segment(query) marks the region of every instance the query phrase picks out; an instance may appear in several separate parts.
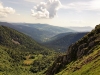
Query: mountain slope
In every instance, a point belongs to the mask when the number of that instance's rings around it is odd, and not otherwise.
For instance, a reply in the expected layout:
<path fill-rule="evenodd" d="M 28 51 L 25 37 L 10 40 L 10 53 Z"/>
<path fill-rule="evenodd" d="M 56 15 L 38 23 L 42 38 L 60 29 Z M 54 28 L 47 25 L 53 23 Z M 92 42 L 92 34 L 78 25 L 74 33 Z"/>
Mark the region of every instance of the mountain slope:
<path fill-rule="evenodd" d="M 58 57 L 50 68 L 49 67 L 46 73 L 46 75 L 56 75 L 54 74 L 61 75 L 99 75 L 100 73 L 100 59 L 99 61 L 100 57 L 100 25 L 97 25 L 94 30 L 93 30 L 89 33 L 86 35 L 81 39 L 75 43 L 69 46 L 68 50 L 67 50 L 66 54 Z M 95 67 L 95 71 L 93 67 L 93 65 Z"/>
<path fill-rule="evenodd" d="M 66 51 L 66 50 L 70 44 L 71 45 L 73 43 L 74 43 L 84 36 L 85 34 L 86 36 L 87 32 L 82 32 L 80 33 L 66 33 L 60 34 L 52 38 L 54 38 L 54 39 L 48 42 L 44 43 L 44 45 L 47 45 L 45 46 L 50 47 L 58 51 Z"/>
<path fill-rule="evenodd" d="M 35 40 L 39 42 L 44 42 L 42 41 L 46 40 L 46 38 L 56 35 L 54 33 L 50 32 L 37 29 L 33 27 L 27 26 L 23 24 L 24 25 L 14 24 L 15 25 L 5 22 L 0 22 L 0 24 L 14 29 L 23 33 L 31 37 Z"/>
<path fill-rule="evenodd" d="M 58 39 L 62 38 L 67 35 L 75 33 L 73 32 L 68 32 L 66 33 L 61 33 L 52 37 L 47 40 L 49 41 L 46 41 L 47 43 L 52 42 Z"/>
<path fill-rule="evenodd" d="M 41 43 L 42 42 L 44 42 L 48 40 L 48 38 L 50 38 L 60 33 L 69 32 L 73 32 L 73 30 L 66 28 L 54 26 L 49 25 L 45 24 L 37 24 L 23 23 L 14 23 L 0 22 L 0 25 L 4 25 L 8 27 L 12 28 L 25 34 L 31 37 L 35 40 Z"/>
<path fill-rule="evenodd" d="M 12 23 L 12 24 L 17 26 L 17 30 L 22 32 L 25 33 L 30 36 L 34 39 L 39 42 L 44 42 L 48 40 L 50 38 L 58 34 L 66 32 L 73 32 L 73 30 L 66 28 L 61 27 L 53 26 L 46 24 L 38 24 L 24 23 Z M 15 27 L 14 29 L 16 29 Z"/>
<path fill-rule="evenodd" d="M 31 51 L 44 50 L 45 50 L 45 47 L 43 47 L 40 45 L 35 41 L 31 38 L 17 31 L 10 28 L 4 26 L 0 26 L 0 45 L 1 45 L 9 47 L 16 49 L 19 48 L 20 50 Z"/>

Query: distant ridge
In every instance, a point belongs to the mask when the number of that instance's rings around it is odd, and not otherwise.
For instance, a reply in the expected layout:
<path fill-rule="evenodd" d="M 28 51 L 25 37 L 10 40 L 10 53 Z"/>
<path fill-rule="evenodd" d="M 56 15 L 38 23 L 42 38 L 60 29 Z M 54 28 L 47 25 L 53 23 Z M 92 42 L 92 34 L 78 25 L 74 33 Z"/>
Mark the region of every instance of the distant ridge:
<path fill-rule="evenodd" d="M 74 43 L 80 39 L 89 32 L 75 32 L 73 33 L 65 33 L 59 34 L 51 38 L 48 42 L 44 43 L 45 46 L 52 48 L 57 51 L 64 52 L 65 52 L 68 47 L 73 43 Z"/>
<path fill-rule="evenodd" d="M 53 26 L 46 24 L 38 24 L 24 23 L 14 23 L 0 22 L 0 25 L 2 25 L 12 28 L 25 34 L 31 37 L 35 40 L 39 42 L 39 43 L 47 41 L 48 39 L 58 34 L 68 32 L 76 32 L 74 30 L 66 28 L 61 27 Z"/>
<path fill-rule="evenodd" d="M 70 29 L 74 30 L 78 32 L 90 32 L 93 28 L 89 26 L 85 26 L 87 27 L 67 27 Z"/>

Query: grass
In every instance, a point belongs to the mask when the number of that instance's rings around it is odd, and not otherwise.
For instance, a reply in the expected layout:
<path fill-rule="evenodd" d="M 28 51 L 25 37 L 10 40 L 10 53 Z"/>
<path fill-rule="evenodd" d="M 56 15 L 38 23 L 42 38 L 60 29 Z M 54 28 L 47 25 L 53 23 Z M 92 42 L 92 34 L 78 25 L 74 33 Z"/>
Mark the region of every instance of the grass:
<path fill-rule="evenodd" d="M 100 52 L 100 45 L 99 45 L 94 48 L 94 52 L 88 55 L 88 56 L 85 56 L 82 59 L 80 59 L 74 62 L 72 62 L 70 64 L 66 65 L 66 68 L 64 69 L 60 72 L 58 74 L 55 75 L 100 75 L 100 53 L 99 53 Z M 89 60 L 91 58 L 91 60 L 85 63 L 82 65 L 82 62 Z M 80 67 L 80 68 L 75 70 L 75 67 Z M 99 54 L 98 53 L 99 53 Z M 75 71 L 74 70 L 75 70 Z"/>
<path fill-rule="evenodd" d="M 27 59 L 26 61 L 25 59 L 23 63 L 26 65 L 31 65 L 34 61 L 34 59 Z"/>
<path fill-rule="evenodd" d="M 29 65 L 33 64 L 35 60 L 40 59 L 44 56 L 41 54 L 37 55 L 34 55 L 36 57 L 34 59 L 30 59 L 30 58 L 32 55 L 30 55 L 26 56 L 26 60 L 23 61 L 24 66 L 25 65 Z"/>

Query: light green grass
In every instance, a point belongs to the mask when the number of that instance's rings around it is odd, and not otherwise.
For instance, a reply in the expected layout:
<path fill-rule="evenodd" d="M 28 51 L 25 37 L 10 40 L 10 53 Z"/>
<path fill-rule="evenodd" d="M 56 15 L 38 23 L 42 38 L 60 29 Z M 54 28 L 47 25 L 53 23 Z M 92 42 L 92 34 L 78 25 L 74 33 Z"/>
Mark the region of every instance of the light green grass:
<path fill-rule="evenodd" d="M 66 68 L 57 74 L 55 75 L 100 75 L 100 52 L 98 56 L 99 57 L 96 57 L 98 53 L 100 50 L 100 46 L 96 46 L 93 51 L 93 53 L 89 54 L 91 55 L 85 56 L 81 59 L 74 62 L 69 63 L 71 64 L 66 65 Z M 91 56 L 93 60 L 81 66 L 82 61 L 83 62 L 90 58 Z M 73 71 L 74 69 L 74 67 L 79 67 L 80 65 L 81 67 L 81 68 L 75 71 Z"/>

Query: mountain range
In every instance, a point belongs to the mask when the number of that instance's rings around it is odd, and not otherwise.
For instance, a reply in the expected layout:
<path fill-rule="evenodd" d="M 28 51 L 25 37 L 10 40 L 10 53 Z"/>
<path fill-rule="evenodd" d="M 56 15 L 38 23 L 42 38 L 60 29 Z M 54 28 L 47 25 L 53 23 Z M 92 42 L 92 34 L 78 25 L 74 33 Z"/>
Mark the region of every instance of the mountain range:
<path fill-rule="evenodd" d="M 0 25 L 2 25 L 12 28 L 25 34 L 31 37 L 35 40 L 39 42 L 39 43 L 44 42 L 50 38 L 58 34 L 66 32 L 73 32 L 75 31 L 67 28 L 66 28 L 54 26 L 49 25 L 45 24 L 38 24 L 24 23 L 14 23 L 0 22 Z"/>
<path fill-rule="evenodd" d="M 14 23 L 0 22 L 0 25 L 2 25 L 12 28 L 25 34 L 31 37 L 36 41 L 40 43 L 46 42 L 52 38 L 52 37 L 55 38 L 53 37 L 59 34 L 64 33 L 68 34 L 72 32 L 79 32 L 79 30 L 83 30 L 80 32 L 89 32 L 93 29 L 90 27 L 71 27 L 65 28 L 63 27 L 53 26 L 46 24 L 39 24 L 25 23 Z"/>

